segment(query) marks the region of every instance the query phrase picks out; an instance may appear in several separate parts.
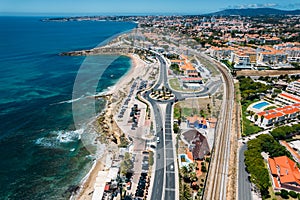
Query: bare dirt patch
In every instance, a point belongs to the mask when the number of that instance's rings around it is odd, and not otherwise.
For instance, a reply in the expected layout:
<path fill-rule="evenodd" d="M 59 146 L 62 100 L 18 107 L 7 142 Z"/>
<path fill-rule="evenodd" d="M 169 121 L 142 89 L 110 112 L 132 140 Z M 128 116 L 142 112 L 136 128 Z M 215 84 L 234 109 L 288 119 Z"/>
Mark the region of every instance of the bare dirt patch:
<path fill-rule="evenodd" d="M 277 76 L 287 74 L 300 74 L 300 70 L 263 70 L 259 71 L 255 70 L 241 70 L 236 72 L 237 76 Z"/>

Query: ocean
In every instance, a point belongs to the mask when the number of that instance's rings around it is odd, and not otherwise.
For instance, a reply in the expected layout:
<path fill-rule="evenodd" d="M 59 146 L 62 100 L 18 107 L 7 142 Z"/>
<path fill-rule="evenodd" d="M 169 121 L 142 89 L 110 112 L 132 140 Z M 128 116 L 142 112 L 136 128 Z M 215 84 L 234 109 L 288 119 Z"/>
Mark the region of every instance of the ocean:
<path fill-rule="evenodd" d="M 40 22 L 41 17 L 0 17 L 0 148 L 0 199 L 20 199 L 24 200 L 45 199 L 68 199 L 70 195 L 69 188 L 79 183 L 89 170 L 93 162 L 93 152 L 85 146 L 80 138 L 87 133 L 87 125 L 105 106 L 104 100 L 95 100 L 92 96 L 107 90 L 115 84 L 129 69 L 131 65 L 130 58 L 123 56 L 105 56 L 77 57 L 59 56 L 60 52 L 93 48 L 115 35 L 135 28 L 137 24 L 126 22 L 87 21 L 77 22 Z"/>

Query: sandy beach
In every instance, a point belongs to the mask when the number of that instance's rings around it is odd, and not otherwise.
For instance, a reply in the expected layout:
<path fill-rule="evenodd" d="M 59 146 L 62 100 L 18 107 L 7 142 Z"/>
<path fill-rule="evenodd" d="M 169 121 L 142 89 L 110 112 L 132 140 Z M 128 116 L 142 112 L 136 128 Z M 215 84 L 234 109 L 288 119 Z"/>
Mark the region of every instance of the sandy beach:
<path fill-rule="evenodd" d="M 121 105 L 122 101 L 124 97 L 123 95 L 128 93 L 131 86 L 132 80 L 143 76 L 143 73 L 145 73 L 145 67 L 148 65 L 144 61 L 140 59 L 138 55 L 134 54 L 129 54 L 125 56 L 130 57 L 132 62 L 130 70 L 108 91 L 106 92 L 107 98 L 108 103 L 105 109 L 104 118 L 103 122 L 104 122 L 103 126 L 108 125 L 111 134 L 118 135 L 123 134 L 118 126 L 115 122 L 111 123 L 110 118 L 113 115 L 115 115 Z M 105 162 L 106 156 L 102 155 L 104 156 L 97 160 L 90 171 L 82 182 L 82 185 L 80 186 L 80 190 L 77 195 L 71 197 L 71 199 L 88 200 L 92 199 L 94 188 L 95 181 L 99 171 L 106 170 Z"/>

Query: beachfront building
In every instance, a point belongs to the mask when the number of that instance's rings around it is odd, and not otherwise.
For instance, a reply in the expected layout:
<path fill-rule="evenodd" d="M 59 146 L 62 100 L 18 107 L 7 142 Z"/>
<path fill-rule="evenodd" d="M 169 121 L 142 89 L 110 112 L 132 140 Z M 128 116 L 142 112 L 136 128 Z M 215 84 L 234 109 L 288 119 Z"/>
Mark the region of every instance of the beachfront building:
<path fill-rule="evenodd" d="M 191 62 L 189 62 L 187 57 L 181 54 L 180 59 L 174 60 L 170 60 L 171 64 L 177 64 L 179 67 L 179 69 L 183 74 L 184 75 L 179 77 L 179 78 L 182 85 L 183 86 L 186 88 L 192 89 L 193 90 L 197 90 L 201 88 L 203 83 L 203 81 L 201 75 L 201 70 L 196 68 Z"/>
<path fill-rule="evenodd" d="M 193 160 L 202 160 L 206 157 L 205 156 L 210 154 L 210 149 L 206 137 L 197 130 L 195 129 L 191 129 L 193 130 L 189 130 L 183 133 L 182 136 L 183 141 L 189 145 L 189 149 L 192 154 Z"/>
<path fill-rule="evenodd" d="M 255 121 L 256 118 L 254 117 L 250 118 L 254 123 L 262 127 L 268 127 L 275 124 L 276 123 L 282 122 L 286 120 L 289 120 L 294 119 L 298 117 L 300 113 L 300 103 L 295 104 L 289 105 L 274 109 L 264 111 L 257 113 L 257 120 Z"/>
<path fill-rule="evenodd" d="M 300 103 L 300 97 L 296 95 L 291 94 L 286 92 L 284 92 L 280 94 L 275 98 L 275 103 L 279 104 L 280 105 L 289 105 L 297 103 Z"/>
<path fill-rule="evenodd" d="M 112 197 L 111 196 L 110 188 L 116 190 L 117 188 L 117 182 L 116 182 L 119 172 L 119 167 L 112 167 L 107 171 L 98 171 L 98 172 L 94 186 L 94 191 L 92 196 L 92 200 L 97 200 L 101 199 L 105 196 L 108 198 Z"/>
<path fill-rule="evenodd" d="M 287 91 L 296 95 L 300 95 L 300 78 L 299 80 L 291 82 L 292 83 L 289 83 L 286 89 Z"/>
<path fill-rule="evenodd" d="M 179 67 L 180 71 L 182 71 L 185 76 L 188 77 L 200 77 L 200 75 L 197 70 L 193 65 L 191 62 L 189 62 L 187 57 L 183 55 L 182 56 L 181 54 L 180 59 L 174 60 L 170 60 L 171 64 L 177 64 Z"/>
<path fill-rule="evenodd" d="M 281 157 L 269 158 L 268 159 L 268 169 L 271 176 L 272 183 L 274 190 L 278 190 L 285 189 L 292 190 L 298 192 L 300 192 L 300 171 L 295 162 L 290 159 L 286 156 L 279 156 Z"/>

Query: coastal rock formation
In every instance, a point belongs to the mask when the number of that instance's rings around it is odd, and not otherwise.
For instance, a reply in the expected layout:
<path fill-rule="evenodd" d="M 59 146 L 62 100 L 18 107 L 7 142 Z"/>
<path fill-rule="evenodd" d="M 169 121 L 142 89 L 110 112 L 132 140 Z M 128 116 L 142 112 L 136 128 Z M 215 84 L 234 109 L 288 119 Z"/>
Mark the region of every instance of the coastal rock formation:
<path fill-rule="evenodd" d="M 65 52 L 58 54 L 61 56 L 81 56 L 98 55 L 126 55 L 130 53 L 134 53 L 134 48 L 132 47 L 117 47 L 111 46 L 113 47 L 105 46 L 107 47 L 102 47 L 94 48 L 90 50 L 83 50 L 77 51 Z"/>
<path fill-rule="evenodd" d="M 108 106 L 111 105 L 113 99 L 111 94 L 109 95 L 102 96 L 107 102 L 106 108 L 104 112 L 98 116 L 97 120 L 96 120 L 94 125 L 95 125 L 97 133 L 99 134 L 99 136 L 96 140 L 100 142 L 100 143 L 104 143 L 108 144 L 112 142 L 116 143 L 118 145 L 122 145 L 122 147 L 124 143 L 129 143 L 129 142 L 125 136 L 124 138 L 124 134 L 113 119 L 112 107 Z"/>

